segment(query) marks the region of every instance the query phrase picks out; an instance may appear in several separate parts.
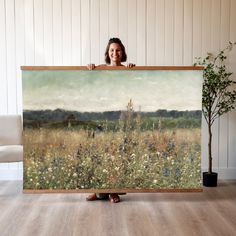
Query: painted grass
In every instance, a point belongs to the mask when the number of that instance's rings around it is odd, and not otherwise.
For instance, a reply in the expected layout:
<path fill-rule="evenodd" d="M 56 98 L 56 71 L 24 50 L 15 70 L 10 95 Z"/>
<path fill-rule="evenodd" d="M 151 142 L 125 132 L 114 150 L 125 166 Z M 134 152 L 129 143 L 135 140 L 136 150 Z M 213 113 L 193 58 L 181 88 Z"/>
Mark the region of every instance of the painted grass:
<path fill-rule="evenodd" d="M 38 130 L 32 129 L 25 129 L 23 134 L 24 140 L 24 189 L 84 189 L 97 188 L 114 189 L 123 188 L 138 189 L 183 188 L 201 188 L 201 171 L 200 164 L 201 162 L 200 129 L 181 129 L 160 131 L 156 130 L 143 132 L 136 130 L 125 132 L 121 131 L 117 132 L 105 132 L 95 133 L 94 138 L 87 130 L 43 129 Z"/>

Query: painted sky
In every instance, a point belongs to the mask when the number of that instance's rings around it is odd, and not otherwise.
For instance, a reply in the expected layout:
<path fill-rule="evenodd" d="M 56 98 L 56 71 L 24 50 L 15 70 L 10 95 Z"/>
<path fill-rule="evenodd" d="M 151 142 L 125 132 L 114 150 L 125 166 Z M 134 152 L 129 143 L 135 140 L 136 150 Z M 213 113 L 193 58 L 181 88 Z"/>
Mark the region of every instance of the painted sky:
<path fill-rule="evenodd" d="M 159 109 L 176 110 L 201 110 L 202 84 L 202 71 L 197 70 L 189 71 L 191 70 L 178 71 L 169 70 L 163 71 L 159 70 L 153 71 L 154 70 L 137 71 L 133 70 L 125 71 L 116 70 L 110 71 L 80 71 L 76 70 L 68 71 L 52 71 L 23 71 L 23 96 L 24 110 L 56 109 L 59 108 L 69 110 L 95 112 L 121 110 L 125 110 L 128 102 L 132 99 L 135 111 L 155 111 Z"/>

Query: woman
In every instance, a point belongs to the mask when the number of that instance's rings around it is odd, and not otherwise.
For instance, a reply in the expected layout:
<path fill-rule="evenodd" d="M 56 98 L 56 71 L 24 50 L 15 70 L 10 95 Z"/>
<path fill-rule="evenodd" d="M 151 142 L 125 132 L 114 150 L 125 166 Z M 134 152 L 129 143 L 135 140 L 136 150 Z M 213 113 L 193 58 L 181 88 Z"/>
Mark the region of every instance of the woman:
<path fill-rule="evenodd" d="M 111 38 L 108 43 L 105 53 L 105 58 L 106 66 L 125 66 L 122 64 L 121 63 L 126 61 L 127 59 L 127 55 L 124 46 L 119 38 Z M 88 201 L 101 200 L 105 199 L 109 199 L 111 203 L 116 203 L 120 202 L 120 198 L 118 194 L 119 193 L 95 193 L 90 195 L 85 199 Z M 95 64 L 88 64 L 88 69 L 92 70 L 95 68 Z M 130 63 L 126 65 L 130 68 L 136 65 Z"/>

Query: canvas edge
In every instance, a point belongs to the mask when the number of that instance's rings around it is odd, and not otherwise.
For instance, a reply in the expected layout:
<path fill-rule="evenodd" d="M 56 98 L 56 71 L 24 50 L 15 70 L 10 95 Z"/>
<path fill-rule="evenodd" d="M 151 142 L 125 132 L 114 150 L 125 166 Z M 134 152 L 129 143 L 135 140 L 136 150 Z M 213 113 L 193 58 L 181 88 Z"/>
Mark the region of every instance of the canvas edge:
<path fill-rule="evenodd" d="M 203 192 L 203 189 L 201 188 L 197 188 L 195 189 L 56 189 L 52 190 L 46 189 L 37 189 L 39 190 L 31 189 L 23 189 L 23 193 L 30 194 L 38 194 L 46 193 L 44 194 L 51 193 L 92 193 L 96 192 L 103 193 L 117 193 L 121 192 L 132 193 L 167 193 L 171 192 L 174 193 L 193 192 Z"/>

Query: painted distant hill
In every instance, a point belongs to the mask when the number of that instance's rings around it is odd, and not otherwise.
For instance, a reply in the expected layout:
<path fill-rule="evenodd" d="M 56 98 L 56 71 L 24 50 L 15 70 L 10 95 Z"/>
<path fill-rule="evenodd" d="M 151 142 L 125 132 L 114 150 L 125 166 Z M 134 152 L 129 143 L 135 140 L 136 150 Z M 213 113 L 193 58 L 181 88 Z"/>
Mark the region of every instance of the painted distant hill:
<path fill-rule="evenodd" d="M 97 129 L 99 129 L 101 124 L 105 121 L 112 127 L 115 125 L 116 121 L 118 121 L 124 111 L 117 111 L 95 112 L 87 112 L 69 111 L 61 109 L 54 110 L 36 110 L 38 111 L 27 110 L 23 111 L 24 127 L 31 128 L 38 128 L 42 127 L 47 128 L 78 127 Z M 162 119 L 163 127 L 170 128 L 178 127 L 183 128 L 196 127 L 200 127 L 201 123 L 201 111 L 197 110 L 193 111 L 162 110 L 158 110 L 154 112 L 133 112 L 133 117 L 141 116 L 143 120 L 143 125 L 149 129 L 154 126 L 159 124 Z"/>
<path fill-rule="evenodd" d="M 35 110 L 37 111 L 30 110 L 26 110 L 23 112 L 23 116 L 24 120 L 28 120 L 45 121 L 51 120 L 60 121 L 67 119 L 69 116 L 73 116 L 75 120 L 76 119 L 83 121 L 98 120 L 116 120 L 120 118 L 122 111 L 116 111 L 94 112 L 86 112 L 70 111 L 61 109 L 58 109 L 54 110 Z M 147 117 L 166 118 L 178 118 L 182 117 L 185 118 L 192 118 L 201 119 L 201 112 L 200 110 L 188 111 L 166 110 L 162 109 L 154 112 L 134 112 L 134 116 L 138 116 L 136 115 L 139 114 L 143 117 Z"/>

